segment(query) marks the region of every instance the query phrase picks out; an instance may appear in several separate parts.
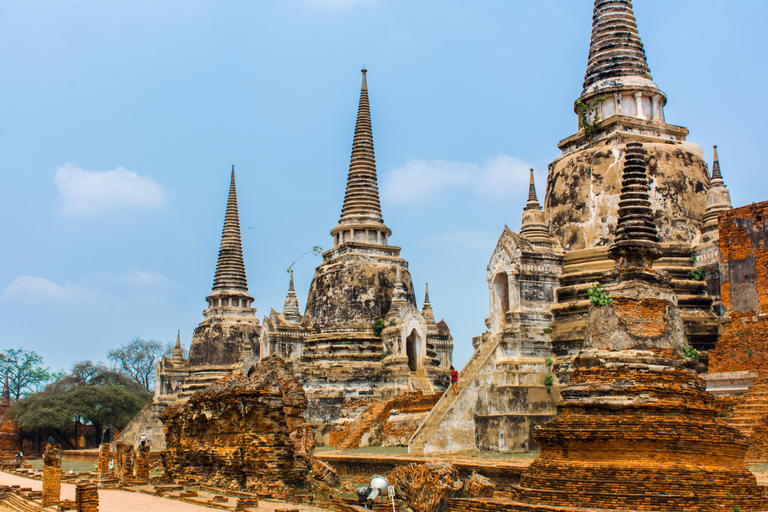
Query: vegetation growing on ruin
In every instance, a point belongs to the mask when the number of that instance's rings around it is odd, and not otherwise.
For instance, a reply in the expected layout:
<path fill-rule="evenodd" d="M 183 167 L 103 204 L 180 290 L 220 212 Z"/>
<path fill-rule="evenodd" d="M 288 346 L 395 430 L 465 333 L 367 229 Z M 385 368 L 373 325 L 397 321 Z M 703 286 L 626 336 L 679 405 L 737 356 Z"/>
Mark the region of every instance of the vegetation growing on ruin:
<path fill-rule="evenodd" d="M 549 390 L 552 386 L 554 382 L 554 379 L 552 375 L 551 374 L 547 374 L 549 375 L 546 375 L 544 380 L 544 384 L 547 388 Z"/>
<path fill-rule="evenodd" d="M 591 305 L 598 307 L 606 306 L 614 300 L 608 296 L 602 289 L 600 283 L 594 283 L 592 287 L 588 290 L 588 294 L 590 301 Z"/>
<path fill-rule="evenodd" d="M 580 101 L 576 101 L 576 110 L 579 117 L 579 124 L 580 128 L 584 133 L 587 141 L 591 143 L 598 130 L 598 126 L 601 120 L 598 113 L 598 107 L 601 102 L 605 101 L 605 98 L 599 97 L 586 104 Z M 591 114 L 592 120 L 590 123 L 589 118 Z"/>
<path fill-rule="evenodd" d="M 700 268 L 696 268 L 691 271 L 690 274 L 691 279 L 695 281 L 699 281 L 703 280 L 704 276 L 704 270 Z"/>
<path fill-rule="evenodd" d="M 697 360 L 699 359 L 699 351 L 694 348 L 690 346 L 685 346 L 684 349 L 685 355 L 687 358 L 691 358 Z"/>
<path fill-rule="evenodd" d="M 379 318 L 377 319 L 376 319 L 372 325 L 372 328 L 375 335 L 380 337 L 383 330 L 385 326 L 385 323 L 383 319 Z"/>
<path fill-rule="evenodd" d="M 314 245 L 311 250 L 305 252 L 301 256 L 291 263 L 287 269 L 287 273 L 291 272 L 295 264 L 306 255 L 311 253 L 316 256 L 322 257 L 323 249 L 320 245 Z"/>

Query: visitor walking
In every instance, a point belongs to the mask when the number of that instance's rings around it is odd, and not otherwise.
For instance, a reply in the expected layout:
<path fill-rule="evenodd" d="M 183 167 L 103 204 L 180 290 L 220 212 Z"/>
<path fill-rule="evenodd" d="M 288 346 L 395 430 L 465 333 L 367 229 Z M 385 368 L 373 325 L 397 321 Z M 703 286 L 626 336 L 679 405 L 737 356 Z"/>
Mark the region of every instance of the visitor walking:
<path fill-rule="evenodd" d="M 454 397 L 458 396 L 457 384 L 459 376 L 459 374 L 457 370 L 451 365 L 450 367 L 451 373 L 450 372 L 451 385 L 454 392 Z"/>

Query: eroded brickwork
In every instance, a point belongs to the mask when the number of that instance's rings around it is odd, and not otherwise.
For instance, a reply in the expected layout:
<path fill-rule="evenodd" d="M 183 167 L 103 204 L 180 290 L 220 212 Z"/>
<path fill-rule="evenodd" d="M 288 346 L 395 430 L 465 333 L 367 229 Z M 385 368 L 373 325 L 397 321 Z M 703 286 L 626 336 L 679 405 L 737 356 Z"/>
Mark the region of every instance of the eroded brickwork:
<path fill-rule="evenodd" d="M 710 372 L 750 371 L 768 368 L 768 226 L 765 221 L 768 214 L 768 201 L 721 212 L 718 217 L 718 223 L 721 265 L 721 299 L 728 313 L 723 324 L 723 330 L 716 348 L 710 351 Z"/>
<path fill-rule="evenodd" d="M 307 476 L 314 447 L 314 431 L 304 423 L 303 414 L 307 406 L 307 399 L 301 386 L 282 359 L 274 355 L 261 361 L 252 377 L 230 376 L 193 395 L 185 405 L 168 408 L 160 417 L 164 423 L 167 447 L 162 456 L 167 475 L 174 481 L 195 483 L 230 489 L 266 492 L 304 483 Z"/>
<path fill-rule="evenodd" d="M 56 505 L 60 501 L 61 483 L 61 447 L 57 445 L 46 444 L 43 460 L 44 465 L 43 469 L 42 504 L 45 507 Z"/>

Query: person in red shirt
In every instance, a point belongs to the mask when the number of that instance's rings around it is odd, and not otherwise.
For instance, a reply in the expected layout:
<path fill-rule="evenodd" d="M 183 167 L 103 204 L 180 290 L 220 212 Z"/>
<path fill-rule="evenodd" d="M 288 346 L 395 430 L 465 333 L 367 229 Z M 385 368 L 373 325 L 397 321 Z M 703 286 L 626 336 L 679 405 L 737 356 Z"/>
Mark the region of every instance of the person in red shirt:
<path fill-rule="evenodd" d="M 455 398 L 458 394 L 457 385 L 459 374 L 457 370 L 452 366 L 450 366 L 451 373 L 450 374 L 451 384 L 454 392 L 454 396 Z"/>

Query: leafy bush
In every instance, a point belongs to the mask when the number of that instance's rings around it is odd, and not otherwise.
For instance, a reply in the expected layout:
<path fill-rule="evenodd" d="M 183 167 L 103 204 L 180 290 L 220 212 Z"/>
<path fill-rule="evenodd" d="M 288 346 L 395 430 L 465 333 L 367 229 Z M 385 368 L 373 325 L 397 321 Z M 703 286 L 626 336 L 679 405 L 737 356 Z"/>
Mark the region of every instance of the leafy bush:
<path fill-rule="evenodd" d="M 696 268 L 690 272 L 690 276 L 692 280 L 696 281 L 700 281 L 704 279 L 704 270 L 700 268 Z"/>
<path fill-rule="evenodd" d="M 691 358 L 697 360 L 699 359 L 699 351 L 690 346 L 685 346 L 684 349 L 685 355 L 687 358 Z"/>
<path fill-rule="evenodd" d="M 553 331 L 552 330 L 551 328 L 545 328 L 543 329 L 544 333 L 549 334 Z"/>
<path fill-rule="evenodd" d="M 544 384 L 548 389 L 551 388 L 554 382 L 554 379 L 552 375 L 548 374 L 545 378 L 544 380 Z"/>
<path fill-rule="evenodd" d="M 383 319 L 379 318 L 377 319 L 376 319 L 372 326 L 373 331 L 375 335 L 380 337 L 383 330 L 385 326 L 385 323 Z"/>
<path fill-rule="evenodd" d="M 548 357 L 546 358 L 545 359 L 545 365 L 547 366 L 551 366 L 552 364 L 552 359 Z"/>
<path fill-rule="evenodd" d="M 601 289 L 601 284 L 596 282 L 588 291 L 588 295 L 592 306 L 601 307 L 610 304 L 613 300 Z"/>

